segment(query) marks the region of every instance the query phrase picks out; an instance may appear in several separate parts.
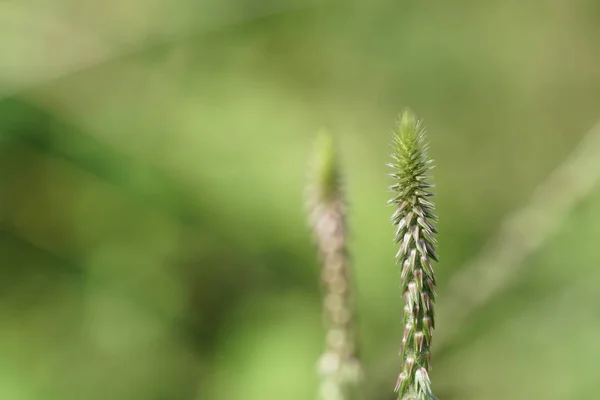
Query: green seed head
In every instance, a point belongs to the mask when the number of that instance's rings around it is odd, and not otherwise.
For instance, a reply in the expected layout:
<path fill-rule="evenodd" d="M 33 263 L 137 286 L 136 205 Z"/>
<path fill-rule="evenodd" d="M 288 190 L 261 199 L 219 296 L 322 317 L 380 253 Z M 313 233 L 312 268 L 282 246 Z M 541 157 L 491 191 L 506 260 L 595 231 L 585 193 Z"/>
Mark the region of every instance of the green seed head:
<path fill-rule="evenodd" d="M 399 244 L 396 260 L 401 269 L 400 279 L 404 294 L 404 330 L 400 354 L 402 367 L 395 389 L 400 400 L 416 399 L 421 400 L 435 399 L 431 391 L 428 373 L 430 369 L 430 348 L 434 325 L 433 305 L 435 298 L 435 279 L 432 261 L 438 261 L 435 251 L 436 241 L 434 236 L 437 231 L 434 225 L 438 218 L 433 212 L 434 204 L 430 201 L 432 184 L 428 183 L 428 172 L 434 167 L 427 154 L 428 146 L 422 124 L 409 109 L 402 113 L 393 136 L 393 146 L 392 161 L 389 165 L 394 171 L 390 174 L 394 181 L 390 188 L 394 193 L 394 197 L 388 202 L 396 207 L 391 219 L 395 229 L 395 242 Z"/>

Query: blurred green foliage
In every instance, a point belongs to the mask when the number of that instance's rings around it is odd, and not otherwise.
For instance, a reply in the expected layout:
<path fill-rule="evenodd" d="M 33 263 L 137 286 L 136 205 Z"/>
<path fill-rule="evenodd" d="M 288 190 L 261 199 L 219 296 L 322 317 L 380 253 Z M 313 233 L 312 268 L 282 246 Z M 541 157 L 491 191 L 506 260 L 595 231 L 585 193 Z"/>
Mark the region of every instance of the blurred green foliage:
<path fill-rule="evenodd" d="M 302 211 L 306 166 L 315 134 L 322 125 L 336 133 L 347 183 L 361 335 L 370 399 L 390 399 L 398 367 L 387 362 L 396 355 L 401 336 L 401 298 L 389 216 L 386 169 L 390 132 L 399 109 L 410 105 L 426 122 L 434 159 L 440 234 L 439 304 L 444 303 L 444 283 L 482 247 L 508 212 L 524 203 L 537 186 L 569 153 L 600 116 L 600 6 L 589 0 L 474 2 L 353 1 L 283 2 L 152 0 L 90 2 L 25 0 L 0 5 L 0 252 L 2 260 L 0 310 L 0 399 L 203 399 L 311 399 L 316 389 L 315 363 L 322 346 L 317 262 Z M 595 192 L 574 210 L 559 234 L 526 260 L 502 293 L 470 315 L 457 337 L 434 349 L 432 383 L 440 399 L 590 399 L 600 390 L 596 374 L 600 352 L 598 307 L 600 192 Z"/>

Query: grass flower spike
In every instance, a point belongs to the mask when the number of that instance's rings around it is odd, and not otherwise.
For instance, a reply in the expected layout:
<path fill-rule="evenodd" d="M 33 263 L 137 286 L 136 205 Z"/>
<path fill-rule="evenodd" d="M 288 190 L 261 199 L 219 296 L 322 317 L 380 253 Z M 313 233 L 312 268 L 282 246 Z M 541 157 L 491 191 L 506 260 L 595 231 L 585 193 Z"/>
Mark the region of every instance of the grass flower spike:
<path fill-rule="evenodd" d="M 343 199 L 337 162 L 335 156 L 333 138 L 329 135 L 323 132 L 319 137 L 308 193 L 308 208 L 311 227 L 321 260 L 321 278 L 323 289 L 323 313 L 326 330 L 325 350 L 319 362 L 320 385 L 319 400 L 342 400 L 359 399 L 361 374 L 362 369 L 356 355 L 356 342 L 354 314 L 351 292 L 352 285 L 347 247 L 347 230 L 345 218 L 345 204 Z"/>
<path fill-rule="evenodd" d="M 437 261 L 435 250 L 436 242 L 434 235 L 437 231 L 434 225 L 437 219 L 433 212 L 434 204 L 430 201 L 432 184 L 428 183 L 428 171 L 433 168 L 432 162 L 427 155 L 428 146 L 422 124 L 411 111 L 407 110 L 402 114 L 393 137 L 393 161 L 388 165 L 395 170 L 391 174 L 395 182 L 390 188 L 396 195 L 388 202 L 396 207 L 391 219 L 395 227 L 395 242 L 400 246 L 396 256 L 397 263 L 401 268 L 401 283 L 405 302 L 403 318 L 404 326 L 400 355 L 401 359 L 401 370 L 395 388 L 399 400 L 427 400 L 436 399 L 431 391 L 429 375 L 430 367 L 430 349 L 434 327 L 435 276 L 431 261 Z"/>

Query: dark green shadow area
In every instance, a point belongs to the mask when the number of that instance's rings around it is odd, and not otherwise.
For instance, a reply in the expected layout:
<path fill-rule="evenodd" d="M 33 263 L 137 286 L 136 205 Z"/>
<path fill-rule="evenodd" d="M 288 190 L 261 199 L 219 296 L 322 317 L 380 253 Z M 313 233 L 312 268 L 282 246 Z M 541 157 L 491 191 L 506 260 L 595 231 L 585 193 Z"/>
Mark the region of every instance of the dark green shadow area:
<path fill-rule="evenodd" d="M 181 226 L 180 251 L 170 263 L 173 272 L 184 289 L 188 305 L 184 315 L 174 316 L 156 304 L 152 296 L 136 293 L 136 289 L 112 278 L 100 279 L 95 275 L 92 283 L 124 296 L 168 322 L 181 334 L 183 340 L 205 357 L 214 351 L 217 333 L 232 310 L 251 293 L 285 292 L 290 289 L 297 288 L 317 295 L 315 271 L 304 266 L 315 263 L 309 247 L 305 258 L 294 254 L 276 244 L 268 245 L 258 251 L 228 235 L 235 222 L 215 218 L 210 210 L 219 206 L 206 190 L 200 199 L 152 166 L 137 162 L 41 109 L 18 98 L 0 100 L 0 139 L 2 154 L 9 154 L 18 146 L 31 147 L 48 157 L 62 160 L 75 170 L 82 170 L 118 189 L 124 196 L 131 197 L 141 205 L 153 207 Z M 7 225 L 3 231 L 2 259 L 35 257 L 42 261 L 36 262 L 34 270 L 22 269 L 18 260 L 11 264 L 15 267 L 2 270 L 6 277 L 2 282 L 14 282 L 38 274 L 48 274 L 73 281 L 77 287 L 89 283 L 84 260 L 73 259 L 57 250 L 40 248 L 12 227 Z M 7 157 L 3 162 L 2 178 L 19 179 L 19 169 L 7 162 Z M 266 228 L 256 227 L 257 232 L 263 232 Z M 24 193 L 23 196 L 44 194 Z"/>
<path fill-rule="evenodd" d="M 67 161 L 130 194 L 136 197 L 141 201 L 149 203 L 161 208 L 174 217 L 184 222 L 200 225 L 205 222 L 201 211 L 203 205 L 200 198 L 192 200 L 188 194 L 157 170 L 149 166 L 141 164 L 88 136 L 76 128 L 58 120 L 47 112 L 17 98 L 10 98 L 0 101 L 0 141 L 22 141 L 50 155 Z"/>

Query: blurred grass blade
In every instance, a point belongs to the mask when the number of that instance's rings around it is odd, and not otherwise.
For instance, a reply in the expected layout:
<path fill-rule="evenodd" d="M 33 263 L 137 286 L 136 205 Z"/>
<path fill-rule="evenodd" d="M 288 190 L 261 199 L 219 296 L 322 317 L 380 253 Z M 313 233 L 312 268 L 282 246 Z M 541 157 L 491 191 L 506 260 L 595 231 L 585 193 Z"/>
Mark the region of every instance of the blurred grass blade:
<path fill-rule="evenodd" d="M 526 205 L 510 215 L 504 220 L 495 236 L 484 248 L 478 256 L 471 261 L 450 280 L 444 296 L 449 300 L 442 305 L 440 314 L 444 319 L 442 341 L 449 341 L 459 330 L 462 321 L 466 320 L 473 312 L 495 296 L 515 277 L 526 258 L 540 249 L 543 244 L 555 236 L 575 206 L 585 199 L 600 182 L 600 121 L 586 134 L 578 146 L 568 157 L 535 191 Z"/>
<path fill-rule="evenodd" d="M 168 16 L 150 12 L 145 23 L 140 24 L 141 19 L 124 18 L 119 8 L 102 7 L 100 14 L 91 20 L 96 23 L 89 26 L 74 18 L 72 13 L 59 1 L 45 7 L 36 7 L 24 2 L 0 2 L 0 46 L 5 52 L 0 69 L 0 99 L 13 96 L 63 78 L 119 60 L 150 52 L 159 46 L 172 46 L 217 31 L 276 15 L 306 10 L 319 4 L 312 1 L 293 0 L 279 3 L 270 3 L 263 6 L 256 4 L 243 10 L 231 11 L 231 5 L 217 1 L 209 1 L 198 4 L 189 3 L 189 9 L 179 10 L 174 14 L 183 20 L 174 25 Z M 61 49 L 60 56 L 48 62 L 47 48 L 53 46 Z M 112 35 L 118 30 L 125 30 L 128 38 L 116 42 Z M 109 29 L 101 23 L 106 11 L 113 19 Z M 161 0 L 154 6 L 167 5 L 167 1 Z M 195 17 L 188 19 L 188 14 Z"/>

